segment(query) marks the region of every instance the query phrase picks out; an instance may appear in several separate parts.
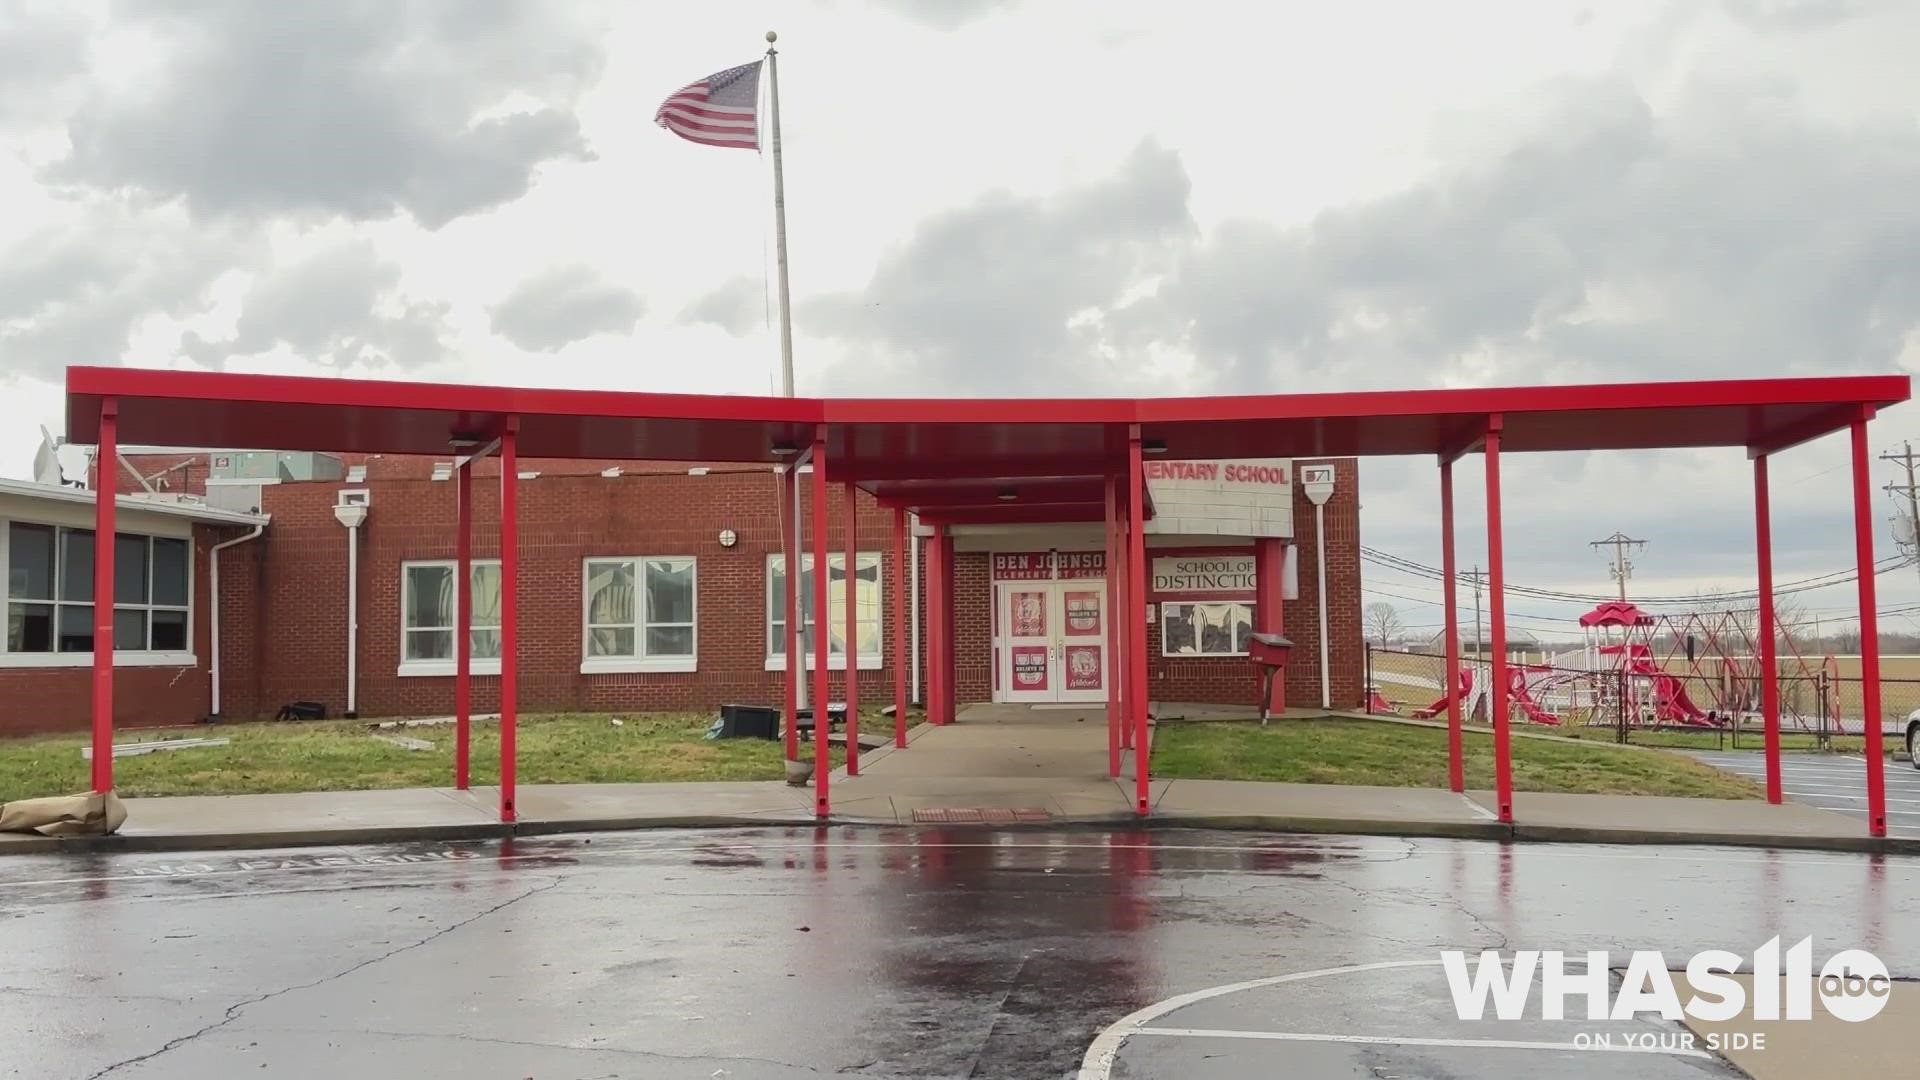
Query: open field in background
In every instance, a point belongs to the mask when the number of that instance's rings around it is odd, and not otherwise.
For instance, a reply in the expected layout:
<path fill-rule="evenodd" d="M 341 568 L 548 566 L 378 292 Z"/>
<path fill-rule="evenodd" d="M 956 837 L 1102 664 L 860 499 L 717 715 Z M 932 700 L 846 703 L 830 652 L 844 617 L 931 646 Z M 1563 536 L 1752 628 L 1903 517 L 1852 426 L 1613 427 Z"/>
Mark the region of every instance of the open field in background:
<path fill-rule="evenodd" d="M 1266 726 L 1248 722 L 1184 723 L 1164 726 L 1154 737 L 1152 771 L 1157 777 L 1447 788 L 1447 734 L 1444 730 L 1363 720 L 1278 720 Z M 1752 782 L 1667 751 L 1572 740 L 1513 739 L 1514 788 L 1524 791 L 1737 798 L 1763 798 L 1764 792 Z M 1490 789 L 1494 784 L 1491 738 L 1482 730 L 1471 730 L 1464 744 L 1468 787 Z"/>
<path fill-rule="evenodd" d="M 119 743 L 175 738 L 228 738 L 227 746 L 191 748 L 118 758 L 115 762 L 115 788 L 124 796 L 267 793 L 453 786 L 453 729 L 452 724 L 371 730 L 365 720 L 232 724 L 118 733 Z M 517 730 L 517 780 L 521 784 L 781 779 L 784 772 L 782 742 L 756 739 L 704 740 L 712 714 L 563 714 L 521 717 Z M 90 785 L 90 762 L 81 757 L 85 734 L 0 740 L 0 801 L 83 791 Z M 471 782 L 480 786 L 498 781 L 499 735 L 497 722 L 475 722 L 472 733 Z M 372 736 L 377 733 L 429 741 L 433 749 L 410 750 Z M 891 719 L 862 717 L 863 728 L 891 730 Z M 844 750 L 833 746 L 834 766 L 844 762 Z"/>

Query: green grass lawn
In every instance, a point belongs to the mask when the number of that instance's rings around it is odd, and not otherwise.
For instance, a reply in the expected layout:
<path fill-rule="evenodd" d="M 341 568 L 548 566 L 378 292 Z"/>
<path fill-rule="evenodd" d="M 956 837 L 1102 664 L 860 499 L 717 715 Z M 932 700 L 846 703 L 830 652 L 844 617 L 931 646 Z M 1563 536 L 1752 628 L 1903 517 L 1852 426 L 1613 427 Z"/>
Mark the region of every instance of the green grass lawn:
<path fill-rule="evenodd" d="M 165 738 L 226 737 L 229 746 L 169 751 L 116 759 L 114 784 L 123 796 L 289 792 L 451 786 L 453 733 L 452 724 L 389 729 L 379 732 L 432 741 L 432 750 L 410 750 L 373 738 L 366 721 L 231 724 L 183 730 L 119 732 L 116 741 L 125 743 Z M 613 715 L 564 714 L 522 717 L 518 726 L 517 779 L 521 784 L 656 781 L 771 780 L 783 777 L 781 742 L 752 739 L 705 740 L 701 737 L 713 715 L 659 714 Z M 90 764 L 80 756 L 84 734 L 0 740 L 0 802 L 27 797 L 78 792 L 88 788 Z M 499 734 L 497 722 L 476 722 L 472 737 L 472 783 L 482 785 L 498 782 Z M 844 751 L 832 748 L 834 765 L 843 763 Z M 862 725 L 892 725 L 875 716 Z"/>
<path fill-rule="evenodd" d="M 1167 724 L 1156 731 L 1151 769 L 1157 777 L 1283 781 L 1292 782 L 1445 788 L 1448 784 L 1447 732 L 1437 729 L 1375 721 L 1331 719 L 1275 722 L 1266 727 L 1244 722 Z M 1512 740 L 1514 788 L 1525 791 L 1740 798 L 1758 798 L 1765 794 L 1757 785 L 1674 753 L 1579 740 L 1516 738 Z M 1486 732 L 1469 730 L 1466 736 L 1466 779 L 1470 788 L 1493 788 L 1492 740 Z"/>

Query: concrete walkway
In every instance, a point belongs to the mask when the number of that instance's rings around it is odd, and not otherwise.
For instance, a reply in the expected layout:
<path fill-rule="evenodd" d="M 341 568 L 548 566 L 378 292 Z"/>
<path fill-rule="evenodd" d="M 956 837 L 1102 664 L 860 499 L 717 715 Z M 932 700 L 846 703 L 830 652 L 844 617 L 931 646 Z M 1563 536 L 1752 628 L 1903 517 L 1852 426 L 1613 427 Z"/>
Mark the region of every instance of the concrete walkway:
<path fill-rule="evenodd" d="M 127 799 L 128 823 L 116 837 L 64 839 L 0 833 L 0 853 L 55 850 L 178 850 L 488 838 L 546 833 L 662 827 L 814 824 L 811 789 L 769 781 L 521 786 L 520 821 L 509 828 L 496 820 L 497 790 L 406 789 L 381 791 Z M 1499 823 L 1491 792 L 1184 779 L 1152 782 L 1150 827 L 1232 828 L 1305 833 L 1375 834 L 1607 843 L 1713 844 L 1920 853 L 1920 838 L 1870 839 L 1858 819 L 1799 803 L 1771 806 L 1762 801 L 1517 793 L 1514 825 Z M 1048 826 L 1135 822 L 1132 760 L 1125 760 L 1119 781 L 1108 775 L 1104 708 L 1038 710 L 1007 706 L 973 706 L 953 726 L 912 728 L 907 749 L 885 748 L 863 754 L 861 776 L 832 775 L 830 793 L 836 822 L 892 825 L 985 823 Z"/>

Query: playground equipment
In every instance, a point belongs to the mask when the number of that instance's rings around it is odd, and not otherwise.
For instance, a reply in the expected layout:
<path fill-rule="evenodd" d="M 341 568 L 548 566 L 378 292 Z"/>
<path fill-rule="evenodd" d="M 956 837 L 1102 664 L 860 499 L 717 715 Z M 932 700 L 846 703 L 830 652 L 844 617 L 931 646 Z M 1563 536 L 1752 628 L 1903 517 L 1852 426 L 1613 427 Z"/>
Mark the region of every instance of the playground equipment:
<path fill-rule="evenodd" d="M 1763 674 L 1751 626 L 1758 621 L 1753 610 L 1698 611 L 1655 615 L 1624 601 L 1606 601 L 1579 618 L 1583 643 L 1577 648 L 1529 662 L 1524 656 L 1507 664 L 1508 698 L 1513 720 L 1551 726 L 1665 727 L 1751 730 L 1760 727 Z M 1860 732 L 1861 719 L 1842 715 L 1844 681 L 1833 656 L 1809 657 L 1794 639 L 1789 624 L 1779 624 L 1774 677 L 1778 688 L 1782 729 L 1824 736 Z M 1487 723 L 1491 665 L 1483 658 L 1462 657 L 1455 687 L 1412 715 L 1417 718 L 1444 716 L 1450 703 L 1457 702 L 1464 719 Z M 1369 687 L 1369 709 L 1382 713 L 1399 711 L 1376 687 Z M 1404 671 L 1395 679 L 1439 688 L 1444 681 Z"/>

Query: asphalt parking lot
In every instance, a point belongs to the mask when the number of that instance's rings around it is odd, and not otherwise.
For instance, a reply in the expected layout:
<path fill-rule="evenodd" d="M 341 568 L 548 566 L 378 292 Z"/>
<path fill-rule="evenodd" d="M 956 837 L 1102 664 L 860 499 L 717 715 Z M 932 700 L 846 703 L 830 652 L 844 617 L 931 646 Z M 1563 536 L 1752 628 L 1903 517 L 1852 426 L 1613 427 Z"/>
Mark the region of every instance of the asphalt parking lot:
<path fill-rule="evenodd" d="M 1897 976 L 1920 972 L 1920 858 L 1745 849 L 1622 847 L 1156 831 L 803 828 L 612 834 L 506 842 L 167 855 L 22 855 L 0 858 L 1 1076 L 54 1080 L 250 1077 L 375 1080 L 424 1076 L 761 1080 L 846 1073 L 903 1078 L 1514 1077 L 1738 1076 L 1725 1061 L 1696 1053 L 1577 1050 L 1579 1032 L 1675 1033 L 1675 1025 L 1458 1020 L 1438 964 L 1440 949 L 1660 950 L 1677 960 L 1708 946 L 1749 953 L 1769 935 L 1813 936 L 1821 956 L 1843 947 L 1873 950 Z M 1890 1025 L 1842 1025 L 1855 1043 Z"/>
<path fill-rule="evenodd" d="M 1859 755 L 1786 753 L 1782 754 L 1782 785 L 1785 796 L 1806 804 L 1866 819 L 1866 760 Z M 1920 772 L 1903 760 L 1888 760 L 1885 772 L 1889 835 L 1920 838 Z M 1695 751 L 1694 756 L 1718 768 L 1765 783 L 1765 762 L 1761 753 L 1741 751 Z"/>

